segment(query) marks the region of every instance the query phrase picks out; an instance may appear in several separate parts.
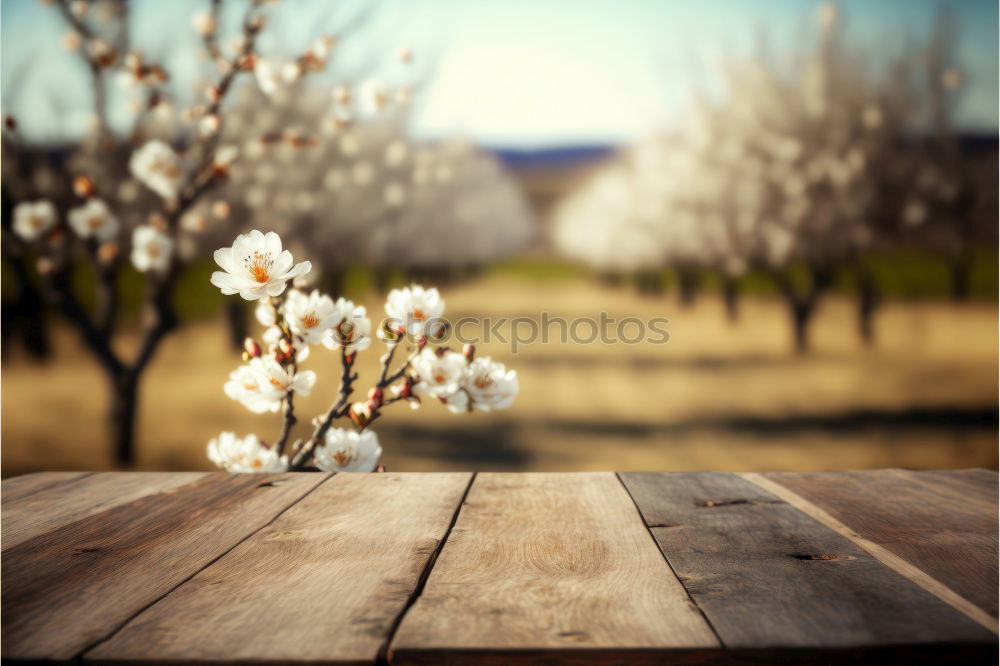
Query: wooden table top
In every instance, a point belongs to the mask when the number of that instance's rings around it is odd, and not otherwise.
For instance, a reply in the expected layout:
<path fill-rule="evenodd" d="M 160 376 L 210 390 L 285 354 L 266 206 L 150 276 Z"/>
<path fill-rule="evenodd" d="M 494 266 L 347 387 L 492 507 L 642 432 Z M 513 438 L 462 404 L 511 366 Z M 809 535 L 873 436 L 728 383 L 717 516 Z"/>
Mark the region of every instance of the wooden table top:
<path fill-rule="evenodd" d="M 4 659 L 182 663 L 704 663 L 997 663 L 997 472 L 990 471 L 917 472 L 893 470 L 820 473 L 543 473 L 324 474 L 236 475 L 195 473 L 43 473 L 8 479 L 2 485 L 2 646 Z"/>

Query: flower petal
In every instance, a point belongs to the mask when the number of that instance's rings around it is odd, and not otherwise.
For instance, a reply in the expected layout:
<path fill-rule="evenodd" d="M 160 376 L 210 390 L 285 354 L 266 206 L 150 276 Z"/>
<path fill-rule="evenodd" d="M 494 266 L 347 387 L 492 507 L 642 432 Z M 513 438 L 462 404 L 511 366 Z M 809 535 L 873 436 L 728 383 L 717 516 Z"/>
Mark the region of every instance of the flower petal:
<path fill-rule="evenodd" d="M 316 373 L 311 370 L 308 370 L 297 373 L 290 387 L 294 391 L 304 396 L 308 396 L 314 386 L 316 379 Z"/>

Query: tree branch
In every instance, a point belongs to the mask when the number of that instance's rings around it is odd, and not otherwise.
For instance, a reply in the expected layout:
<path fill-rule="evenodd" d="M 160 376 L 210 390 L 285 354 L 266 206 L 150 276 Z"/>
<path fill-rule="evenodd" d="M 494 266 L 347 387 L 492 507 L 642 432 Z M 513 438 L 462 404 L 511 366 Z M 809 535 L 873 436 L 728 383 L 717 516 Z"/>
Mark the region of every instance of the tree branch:
<path fill-rule="evenodd" d="M 355 355 L 347 353 L 346 348 L 341 348 L 342 372 L 338 400 L 333 403 L 315 429 L 309 440 L 301 447 L 292 460 L 291 470 L 300 469 L 311 454 L 316 445 L 324 438 L 334 420 L 345 415 L 348 408 L 348 403 L 353 392 L 353 382 L 357 380 L 358 375 L 352 372 Z"/>

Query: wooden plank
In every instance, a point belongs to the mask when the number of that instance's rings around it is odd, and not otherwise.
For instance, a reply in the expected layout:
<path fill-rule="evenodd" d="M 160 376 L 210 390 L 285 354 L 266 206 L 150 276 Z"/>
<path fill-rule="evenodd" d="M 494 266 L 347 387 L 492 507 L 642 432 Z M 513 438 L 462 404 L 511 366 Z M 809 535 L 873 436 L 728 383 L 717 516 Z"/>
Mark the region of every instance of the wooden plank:
<path fill-rule="evenodd" d="M 233 662 L 241 661 L 333 663 L 373 663 L 388 640 L 390 632 L 450 526 L 473 475 L 466 473 L 423 474 L 339 474 L 262 530 L 143 613 L 108 640 L 85 655 L 85 659 L 100 662 L 166 661 Z"/>
<path fill-rule="evenodd" d="M 636 660 L 658 663 L 668 651 L 715 652 L 719 642 L 657 550 L 627 493 L 613 473 L 537 474 L 479 473 L 421 595 L 403 620 L 389 651 L 393 663 L 429 662 L 482 663 L 495 659 L 548 663 L 603 661 L 616 654 L 615 661 Z"/>
<path fill-rule="evenodd" d="M 319 474 L 249 475 L 214 474 L 166 493 L 146 496 L 34 537 L 4 551 L 2 563 L 2 647 L 5 659 L 70 659 L 110 634 L 139 612 L 261 527 L 328 477 Z"/>
<path fill-rule="evenodd" d="M 907 561 L 985 611 L 995 619 L 998 611 L 998 546 L 997 473 L 983 470 L 926 473 L 900 470 L 871 470 L 823 473 L 775 473 L 763 475 L 818 506 L 854 531 Z"/>
<path fill-rule="evenodd" d="M 633 473 L 620 475 L 666 557 L 727 648 L 743 651 L 779 652 L 785 650 L 802 658 L 811 651 L 837 649 L 843 658 L 876 658 L 902 664 L 913 657 L 913 650 L 895 654 L 893 646 L 924 645 L 939 659 L 950 656 L 955 645 L 980 646 L 983 655 L 996 651 L 993 634 L 883 564 L 853 543 L 765 490 L 736 475 L 724 473 L 683 474 Z"/>
<path fill-rule="evenodd" d="M 993 633 L 997 634 L 997 621 L 994 617 L 911 563 L 880 545 L 860 535 L 817 505 L 809 501 L 780 484 L 757 473 L 741 473 L 740 476 L 771 492 L 817 521 L 853 542 L 876 559 Z"/>
<path fill-rule="evenodd" d="M 144 496 L 166 491 L 196 481 L 206 473 L 160 473 L 156 472 L 134 473 L 110 472 L 90 475 L 67 483 L 55 484 L 15 501 L 4 500 L 2 530 L 2 544 L 5 549 L 51 530 L 101 512 L 115 506 L 133 501 Z"/>
<path fill-rule="evenodd" d="M 2 481 L 0 493 L 0 501 L 4 506 L 4 511 L 8 502 L 13 502 L 39 491 L 76 480 L 93 474 L 93 472 L 39 472 L 9 478 Z"/>

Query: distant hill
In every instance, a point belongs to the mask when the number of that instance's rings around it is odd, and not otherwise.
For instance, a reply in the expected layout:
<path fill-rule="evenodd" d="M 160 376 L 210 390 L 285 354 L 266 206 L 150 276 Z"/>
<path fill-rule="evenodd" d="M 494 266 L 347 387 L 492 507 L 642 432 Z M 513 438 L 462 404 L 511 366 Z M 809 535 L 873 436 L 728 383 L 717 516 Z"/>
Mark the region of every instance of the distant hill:
<path fill-rule="evenodd" d="M 565 146 L 534 149 L 486 148 L 499 159 L 521 185 L 542 229 L 541 238 L 546 237 L 554 206 L 563 198 L 583 183 L 600 166 L 612 159 L 619 147 L 614 145 L 584 145 L 580 146 Z"/>
<path fill-rule="evenodd" d="M 554 169 L 573 168 L 604 160 L 612 155 L 619 147 L 612 145 L 584 145 L 580 146 L 566 146 L 532 149 L 487 148 L 511 170 Z"/>

